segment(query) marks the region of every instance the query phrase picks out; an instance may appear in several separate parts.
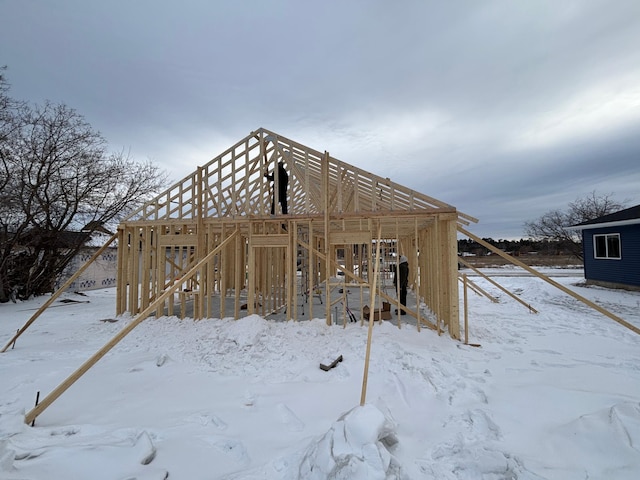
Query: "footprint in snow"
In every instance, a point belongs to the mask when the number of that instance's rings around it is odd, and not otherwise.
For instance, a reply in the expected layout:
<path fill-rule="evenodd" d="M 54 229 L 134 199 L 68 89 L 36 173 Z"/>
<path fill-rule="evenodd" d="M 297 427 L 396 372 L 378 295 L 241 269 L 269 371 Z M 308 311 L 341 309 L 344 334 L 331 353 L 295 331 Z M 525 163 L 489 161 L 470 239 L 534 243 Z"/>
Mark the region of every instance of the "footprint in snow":
<path fill-rule="evenodd" d="M 209 418 L 212 424 L 217 428 L 221 430 L 225 430 L 227 428 L 227 424 L 225 422 L 215 415 L 211 415 Z"/>
<path fill-rule="evenodd" d="M 230 439 L 220 439 L 213 442 L 213 446 L 218 450 L 228 456 L 242 465 L 247 465 L 251 462 L 246 448 L 242 442 Z"/>
<path fill-rule="evenodd" d="M 535 349 L 531 351 L 533 352 L 540 353 L 544 353 L 554 355 L 562 355 L 562 353 L 555 350 L 547 349 Z"/>
<path fill-rule="evenodd" d="M 167 361 L 169 358 L 167 354 L 160 354 L 156 359 L 156 366 L 159 367 L 163 366 Z"/>
<path fill-rule="evenodd" d="M 304 430 L 304 423 L 296 416 L 294 412 L 289 409 L 290 408 L 281 402 L 277 407 L 280 419 L 283 424 L 286 425 L 289 430 L 298 432 Z"/>
<path fill-rule="evenodd" d="M 227 429 L 228 425 L 221 419 L 217 416 L 213 414 L 205 414 L 199 416 L 199 423 L 203 426 L 211 425 L 215 426 L 218 430 L 223 430 Z"/>
<path fill-rule="evenodd" d="M 467 433 L 462 435 L 469 441 L 473 441 L 500 440 L 502 437 L 501 429 L 493 420 L 487 412 L 481 409 L 476 409 L 472 410 L 468 410 L 460 416 L 459 420 L 467 427 Z"/>
<path fill-rule="evenodd" d="M 247 391 L 244 395 L 243 402 L 243 406 L 247 408 L 250 408 L 255 406 L 257 400 L 257 396 L 251 392 Z"/>

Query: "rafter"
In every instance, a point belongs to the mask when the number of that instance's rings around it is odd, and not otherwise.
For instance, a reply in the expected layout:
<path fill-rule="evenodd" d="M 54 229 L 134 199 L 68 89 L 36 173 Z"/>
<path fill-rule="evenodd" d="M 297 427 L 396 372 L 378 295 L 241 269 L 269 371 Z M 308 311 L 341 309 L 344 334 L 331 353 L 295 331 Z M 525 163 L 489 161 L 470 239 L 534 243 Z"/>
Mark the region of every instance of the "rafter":
<path fill-rule="evenodd" d="M 282 160 L 290 176 L 289 185 L 290 213 L 297 215 L 311 215 L 322 212 L 325 207 L 321 190 L 324 154 L 273 132 L 261 128 L 246 137 L 199 169 L 201 173 L 204 206 L 202 210 L 206 216 L 258 216 L 270 214 L 272 189 L 262 175 L 267 171 L 274 171 L 278 161 Z M 329 208 L 331 213 L 388 211 L 396 212 L 454 208 L 448 204 L 403 186 L 392 181 L 328 156 Z M 125 221 L 187 219 L 195 217 L 194 205 L 201 200 L 195 198 L 198 177 L 195 173 L 187 176 L 130 215 Z M 458 222 L 462 225 L 478 221 L 470 216 L 458 211 Z"/>

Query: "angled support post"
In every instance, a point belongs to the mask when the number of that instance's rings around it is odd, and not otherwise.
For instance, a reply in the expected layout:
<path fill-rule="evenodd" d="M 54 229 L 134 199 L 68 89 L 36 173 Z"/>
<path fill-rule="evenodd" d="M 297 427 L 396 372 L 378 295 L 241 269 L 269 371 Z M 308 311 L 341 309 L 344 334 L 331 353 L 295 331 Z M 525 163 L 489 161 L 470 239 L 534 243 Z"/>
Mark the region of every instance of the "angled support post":
<path fill-rule="evenodd" d="M 364 370 L 360 405 L 364 406 L 366 401 L 366 397 L 371 346 L 374 320 L 375 316 L 375 308 L 376 292 L 380 261 L 381 226 L 380 221 L 378 224 L 375 261 L 373 282 L 370 293 L 371 311 L 369 318 L 368 332 L 366 350 Z"/>
<path fill-rule="evenodd" d="M 462 258 L 459 258 L 459 261 L 495 286 L 526 307 L 533 313 L 538 313 L 538 311 L 534 308 L 512 293 L 478 269 L 473 266 L 468 262 Z M 493 297 L 488 296 L 492 299 Z"/>
<path fill-rule="evenodd" d="M 179 289 L 181 285 L 181 281 L 177 281 L 167 289 L 152 303 L 90 358 L 86 361 L 74 372 L 39 403 L 39 404 L 26 414 L 25 419 L 25 423 L 30 424 L 49 406 L 72 385 L 116 345 L 137 326 L 143 321 L 163 302 L 171 295 Z M 194 274 L 208 262 L 229 243 L 234 239 L 238 232 L 237 230 L 231 235 L 215 249 L 208 253 L 208 255 L 191 267 L 183 276 L 187 278 Z"/>
<path fill-rule="evenodd" d="M 98 250 L 94 254 L 89 260 L 56 291 L 52 295 L 32 316 L 18 331 L 0 352 L 0 353 L 4 353 L 26 330 L 74 281 L 95 261 L 118 236 L 117 232 Z"/>
<path fill-rule="evenodd" d="M 479 237 L 458 226 L 458 231 L 472 239 L 505 259 L 538 277 L 576 299 L 606 316 L 635 333 L 640 335 L 640 328 L 626 321 L 591 301 L 579 295 L 563 285 L 544 275 L 520 261 L 501 251 Z"/>

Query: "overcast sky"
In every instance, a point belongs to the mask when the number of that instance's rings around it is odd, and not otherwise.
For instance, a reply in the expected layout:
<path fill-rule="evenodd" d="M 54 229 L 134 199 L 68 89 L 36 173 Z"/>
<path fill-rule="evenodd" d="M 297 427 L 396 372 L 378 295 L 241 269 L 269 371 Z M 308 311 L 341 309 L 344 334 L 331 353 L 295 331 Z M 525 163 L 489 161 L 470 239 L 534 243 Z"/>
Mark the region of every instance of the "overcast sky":
<path fill-rule="evenodd" d="M 596 190 L 630 206 L 640 203 L 640 0 L 431 1 L 427 0 L 244 0 L 214 1 L 108 0 L 0 0 L 0 65 L 6 65 L 11 96 L 36 104 L 48 100 L 73 107 L 106 138 L 114 152 L 124 149 L 139 161 L 149 159 L 167 169 L 174 180 L 179 180 L 260 126 L 448 203 L 481 221 L 470 229 L 484 238 L 522 238 L 524 223 Z"/>

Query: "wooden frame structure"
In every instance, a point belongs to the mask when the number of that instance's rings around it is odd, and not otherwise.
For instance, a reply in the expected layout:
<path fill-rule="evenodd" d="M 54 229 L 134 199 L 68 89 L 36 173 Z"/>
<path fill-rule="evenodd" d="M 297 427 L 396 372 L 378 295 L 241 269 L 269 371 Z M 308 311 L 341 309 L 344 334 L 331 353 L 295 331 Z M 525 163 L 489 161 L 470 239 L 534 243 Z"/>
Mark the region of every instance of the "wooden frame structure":
<path fill-rule="evenodd" d="M 134 212 L 119 225 L 118 232 L 76 274 L 41 307 L 4 347 L 3 353 L 100 253 L 118 237 L 117 314 L 128 312 L 135 317 L 122 330 L 24 416 L 28 425 L 150 314 L 173 314 L 177 295 L 183 316 L 186 298 L 193 300 L 195 318 L 240 316 L 240 298 L 246 294 L 248 313 L 266 314 L 286 308 L 287 318 L 296 320 L 298 288 L 311 292 L 323 284 L 326 292 L 339 285 L 334 276 L 339 271 L 351 281 L 368 288 L 370 305 L 376 306 L 376 295 L 415 316 L 418 329 L 423 325 L 448 333 L 455 339 L 460 339 L 457 238 L 459 232 L 639 334 L 638 328 L 502 252 L 464 228 L 476 219 L 457 211 L 454 207 L 348 164 L 261 128 L 254 132 Z M 420 307 L 410 311 L 378 288 L 382 245 L 408 258 L 411 272 L 410 285 L 419 302 L 425 302 L 435 319 L 435 325 L 421 315 Z M 280 199 L 278 181 L 272 187 L 263 174 L 275 171 L 280 160 L 289 174 L 288 195 L 290 206 L 286 216 L 271 206 L 272 199 Z M 365 403 L 373 320 L 370 315 L 361 404 Z M 464 276 L 465 343 L 468 343 L 466 288 L 471 282 Z M 329 324 L 331 302 L 324 302 L 324 314 Z M 214 298 L 219 299 L 217 312 L 213 310 Z M 340 262 L 336 252 L 346 252 Z M 299 269 L 303 284 L 297 281 Z"/>
<path fill-rule="evenodd" d="M 388 245 L 409 258 L 412 274 L 410 285 L 417 297 L 427 305 L 437 320 L 436 329 L 446 329 L 453 338 L 460 338 L 457 274 L 457 227 L 478 220 L 459 212 L 452 206 L 346 163 L 261 127 L 124 219 L 118 228 L 118 250 L 117 315 L 126 312 L 134 315 L 144 310 L 172 286 L 179 282 L 178 301 L 194 300 L 194 317 L 239 317 L 244 305 L 250 313 L 265 315 L 286 309 L 288 320 L 297 318 L 296 296 L 324 285 L 329 290 L 338 271 L 352 281 L 370 287 L 374 249 L 379 242 Z M 288 214 L 281 214 L 279 181 L 270 182 L 265 173 L 276 172 L 278 162 L 282 162 L 288 174 Z M 231 236 L 236 238 L 188 278 L 183 274 Z M 174 314 L 174 296 L 157 306 L 157 314 Z M 407 312 L 418 319 L 418 324 L 427 323 L 417 310 Z M 298 271 L 303 271 L 304 284 L 294 281 Z M 330 302 L 325 302 L 325 316 L 330 321 Z M 337 251 L 349 252 L 339 262 Z M 241 305 L 241 295 L 246 297 L 246 304 Z"/>

